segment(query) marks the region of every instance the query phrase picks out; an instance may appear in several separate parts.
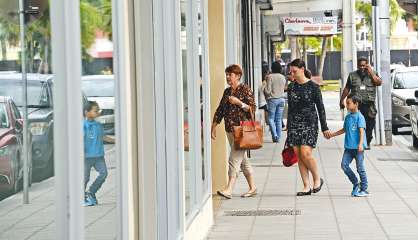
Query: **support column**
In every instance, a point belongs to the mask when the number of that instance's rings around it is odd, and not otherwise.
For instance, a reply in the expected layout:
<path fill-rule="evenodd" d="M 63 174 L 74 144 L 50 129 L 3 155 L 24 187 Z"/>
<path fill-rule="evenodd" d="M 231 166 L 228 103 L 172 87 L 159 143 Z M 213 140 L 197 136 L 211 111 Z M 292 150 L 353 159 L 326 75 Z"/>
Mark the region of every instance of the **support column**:
<path fill-rule="evenodd" d="M 355 0 L 348 0 L 343 2 L 343 21 L 342 25 L 343 31 L 343 46 L 342 53 L 341 80 L 341 84 L 340 95 L 344 86 L 345 88 L 347 78 L 350 72 L 356 68 L 357 60 L 357 53 L 355 44 L 356 36 L 356 28 L 354 20 Z M 342 111 L 342 119 L 344 119 L 344 111 Z"/>
<path fill-rule="evenodd" d="M 236 11 L 237 0 L 227 0 L 229 1 L 225 1 L 225 8 L 224 12 L 225 18 L 225 35 L 226 57 L 226 63 L 227 65 L 235 63 L 238 63 L 238 57 L 237 50 L 238 52 L 237 31 Z"/>
<path fill-rule="evenodd" d="M 254 88 L 253 90 L 256 104 L 258 105 L 258 94 L 257 94 L 259 86 L 261 85 L 262 79 L 262 56 L 261 51 L 262 53 L 261 45 L 262 47 L 261 38 L 261 12 L 259 8 L 256 4 L 254 4 L 255 8 L 253 11 L 254 11 L 253 20 L 253 24 L 255 27 L 255 31 L 253 35 L 254 43 L 253 51 L 254 57 L 254 72 L 255 78 L 253 79 L 254 83 Z M 258 110 L 257 108 L 257 112 L 259 112 Z"/>
<path fill-rule="evenodd" d="M 82 118 L 81 69 L 80 6 L 78 1 L 51 1 L 52 57 L 55 77 L 54 88 L 54 156 L 59 157 L 58 161 L 55 161 L 55 204 L 56 212 L 56 239 L 69 240 L 75 240 L 84 239 L 84 209 L 82 205 L 84 196 L 83 185 L 84 160 L 82 124 Z"/>
<path fill-rule="evenodd" d="M 381 54 L 380 67 L 380 76 L 383 81 L 382 90 L 384 123 L 385 139 L 386 145 L 392 145 L 392 119 L 391 96 L 391 89 L 390 66 L 390 23 L 389 4 L 389 0 L 380 0 L 380 18 L 379 20 L 381 29 L 380 32 L 381 36 L 380 37 Z"/>
<path fill-rule="evenodd" d="M 226 83 L 224 71 L 225 67 L 225 32 L 224 9 L 224 0 L 210 0 L 208 3 L 209 52 L 209 56 L 211 91 L 210 90 L 211 98 L 211 118 L 214 114 L 224 91 Z M 227 184 L 228 154 L 228 146 L 223 121 L 217 128 L 217 137 L 215 141 L 212 141 L 212 191 L 215 192 L 223 187 Z"/>

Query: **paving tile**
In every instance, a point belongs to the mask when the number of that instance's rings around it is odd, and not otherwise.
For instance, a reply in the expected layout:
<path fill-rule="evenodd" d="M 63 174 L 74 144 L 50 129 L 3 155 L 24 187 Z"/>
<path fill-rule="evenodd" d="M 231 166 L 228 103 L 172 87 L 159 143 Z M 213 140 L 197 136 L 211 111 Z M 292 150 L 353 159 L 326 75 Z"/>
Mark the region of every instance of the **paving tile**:
<path fill-rule="evenodd" d="M 232 202 L 222 200 L 220 211 L 236 208 L 245 209 L 291 209 L 300 211 L 300 215 L 282 216 L 260 216 L 247 218 L 241 222 L 231 217 L 226 221 L 225 216 L 217 216 L 212 230 L 207 239 L 321 239 L 377 240 L 388 239 L 418 239 L 418 204 L 418 163 L 386 161 L 378 161 L 377 158 L 406 158 L 416 156 L 405 149 L 400 150 L 396 141 L 393 147 L 381 147 L 375 146 L 366 153 L 366 167 L 371 195 L 366 198 L 355 198 L 351 197 L 352 186 L 340 167 L 343 143 L 343 136 L 330 141 L 319 138 L 319 147 L 313 152 L 322 176 L 326 181 L 320 193 L 305 197 L 296 197 L 295 194 L 302 186 L 297 167 L 288 168 L 278 167 L 256 167 L 257 184 L 264 183 L 264 189 L 254 200 L 246 201 L 237 198 Z M 257 159 L 264 159 L 264 164 L 275 161 L 271 153 L 280 151 L 282 146 L 271 146 L 267 143 L 268 151 L 263 158 L 261 150 L 252 155 Z M 241 232 L 235 233 L 244 227 L 252 230 L 246 234 Z M 233 238 L 224 232 L 228 230 L 235 231 Z M 237 185 L 246 187 L 244 179 L 240 179 Z M 330 126 L 335 129 L 342 123 L 334 123 Z M 355 172 L 355 164 L 351 165 Z"/>

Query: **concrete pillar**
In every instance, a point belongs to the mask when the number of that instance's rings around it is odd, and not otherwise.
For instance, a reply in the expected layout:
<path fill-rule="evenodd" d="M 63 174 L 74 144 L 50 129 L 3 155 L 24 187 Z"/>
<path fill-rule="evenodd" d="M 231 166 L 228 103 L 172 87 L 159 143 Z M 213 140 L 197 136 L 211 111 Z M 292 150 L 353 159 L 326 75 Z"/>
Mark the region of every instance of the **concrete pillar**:
<path fill-rule="evenodd" d="M 357 52 L 355 44 L 356 38 L 356 28 L 354 20 L 355 20 L 354 16 L 355 8 L 355 0 L 348 0 L 343 2 L 343 21 L 342 25 L 343 31 L 343 44 L 342 55 L 341 78 L 342 76 L 341 83 L 341 91 L 345 87 L 346 81 L 349 73 L 354 70 L 357 66 Z M 342 114 L 342 119 L 344 119 L 344 111 Z"/>
<path fill-rule="evenodd" d="M 380 30 L 380 44 L 381 48 L 380 69 L 380 75 L 383 81 L 382 89 L 383 105 L 384 124 L 385 138 L 386 145 L 392 145 L 392 119 L 391 96 L 391 89 L 390 66 L 390 16 L 389 9 L 390 9 L 388 0 L 383 0 L 379 2 L 380 6 L 379 8 L 380 12 L 380 18 L 379 20 L 381 29 Z"/>
<path fill-rule="evenodd" d="M 254 90 L 255 101 L 257 105 L 258 103 L 258 94 L 257 94 L 259 86 L 261 85 L 262 79 L 262 62 L 261 51 L 262 53 L 261 45 L 262 47 L 261 40 L 261 12 L 259 8 L 255 3 L 254 6 L 253 12 L 254 11 L 252 22 L 253 20 L 253 25 L 255 26 L 254 30 L 255 30 L 253 35 L 254 43 L 253 51 L 254 57 L 254 72 L 255 78 L 253 79 L 254 81 L 254 87 L 253 92 Z M 257 110 L 257 115 L 262 111 Z"/>
<path fill-rule="evenodd" d="M 225 36 L 226 56 L 226 65 L 238 63 L 238 34 L 237 27 L 236 14 L 236 10 L 237 0 L 227 0 L 229 1 L 225 1 L 225 7 L 224 11 L 225 21 Z"/>
<path fill-rule="evenodd" d="M 210 76 L 211 88 L 210 94 L 211 100 L 211 116 L 213 117 L 214 114 L 221 98 L 226 85 L 224 70 L 225 68 L 225 32 L 224 9 L 224 0 L 210 0 L 208 3 L 208 15 L 209 53 Z M 215 192 L 220 189 L 222 189 L 227 183 L 228 175 L 227 177 L 228 161 L 228 145 L 223 122 L 217 127 L 217 137 L 215 141 L 212 140 L 212 191 Z"/>

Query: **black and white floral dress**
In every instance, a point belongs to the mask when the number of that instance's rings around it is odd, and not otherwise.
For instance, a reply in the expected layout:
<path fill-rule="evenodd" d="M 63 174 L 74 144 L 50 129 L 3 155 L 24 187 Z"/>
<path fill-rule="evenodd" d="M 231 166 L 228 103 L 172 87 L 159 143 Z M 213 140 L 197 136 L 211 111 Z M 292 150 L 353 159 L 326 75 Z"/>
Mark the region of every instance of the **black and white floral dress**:
<path fill-rule="evenodd" d="M 288 129 L 288 142 L 290 146 L 299 146 L 306 145 L 315 148 L 316 146 L 318 135 L 318 114 L 322 131 L 328 130 L 326 119 L 326 114 L 322 99 L 322 96 L 319 85 L 310 80 L 302 85 L 296 82 L 289 84 L 288 91 L 288 121 L 287 125 Z"/>

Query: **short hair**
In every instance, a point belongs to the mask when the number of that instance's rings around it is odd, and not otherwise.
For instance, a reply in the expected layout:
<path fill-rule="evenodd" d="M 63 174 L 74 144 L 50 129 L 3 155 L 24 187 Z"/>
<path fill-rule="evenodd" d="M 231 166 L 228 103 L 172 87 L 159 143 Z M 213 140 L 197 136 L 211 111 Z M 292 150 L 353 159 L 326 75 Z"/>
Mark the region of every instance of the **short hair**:
<path fill-rule="evenodd" d="M 272 71 L 272 73 L 282 73 L 282 67 L 280 63 L 281 62 L 276 61 L 274 62 L 273 62 L 271 67 Z"/>
<path fill-rule="evenodd" d="M 234 73 L 234 74 L 242 76 L 243 74 L 242 67 L 237 64 L 231 64 L 233 65 L 229 65 L 225 70 L 225 73 Z"/>
<path fill-rule="evenodd" d="M 84 110 L 86 111 L 84 112 L 90 112 L 93 108 L 94 106 L 99 107 L 98 103 L 95 101 L 88 101 L 85 106 Z"/>
<path fill-rule="evenodd" d="M 269 73 L 270 72 L 268 64 L 263 62 L 262 67 L 262 80 L 264 81 L 266 77 Z"/>
<path fill-rule="evenodd" d="M 356 103 L 360 104 L 361 102 L 360 96 L 359 98 L 358 96 L 353 94 L 349 94 L 347 97 L 347 99 L 351 99 L 354 104 L 358 104 Z"/>
<path fill-rule="evenodd" d="M 368 58 L 367 58 L 363 56 L 362 56 L 357 59 L 357 63 L 359 66 L 360 62 L 365 61 L 366 63 L 370 63 L 369 62 Z"/>

